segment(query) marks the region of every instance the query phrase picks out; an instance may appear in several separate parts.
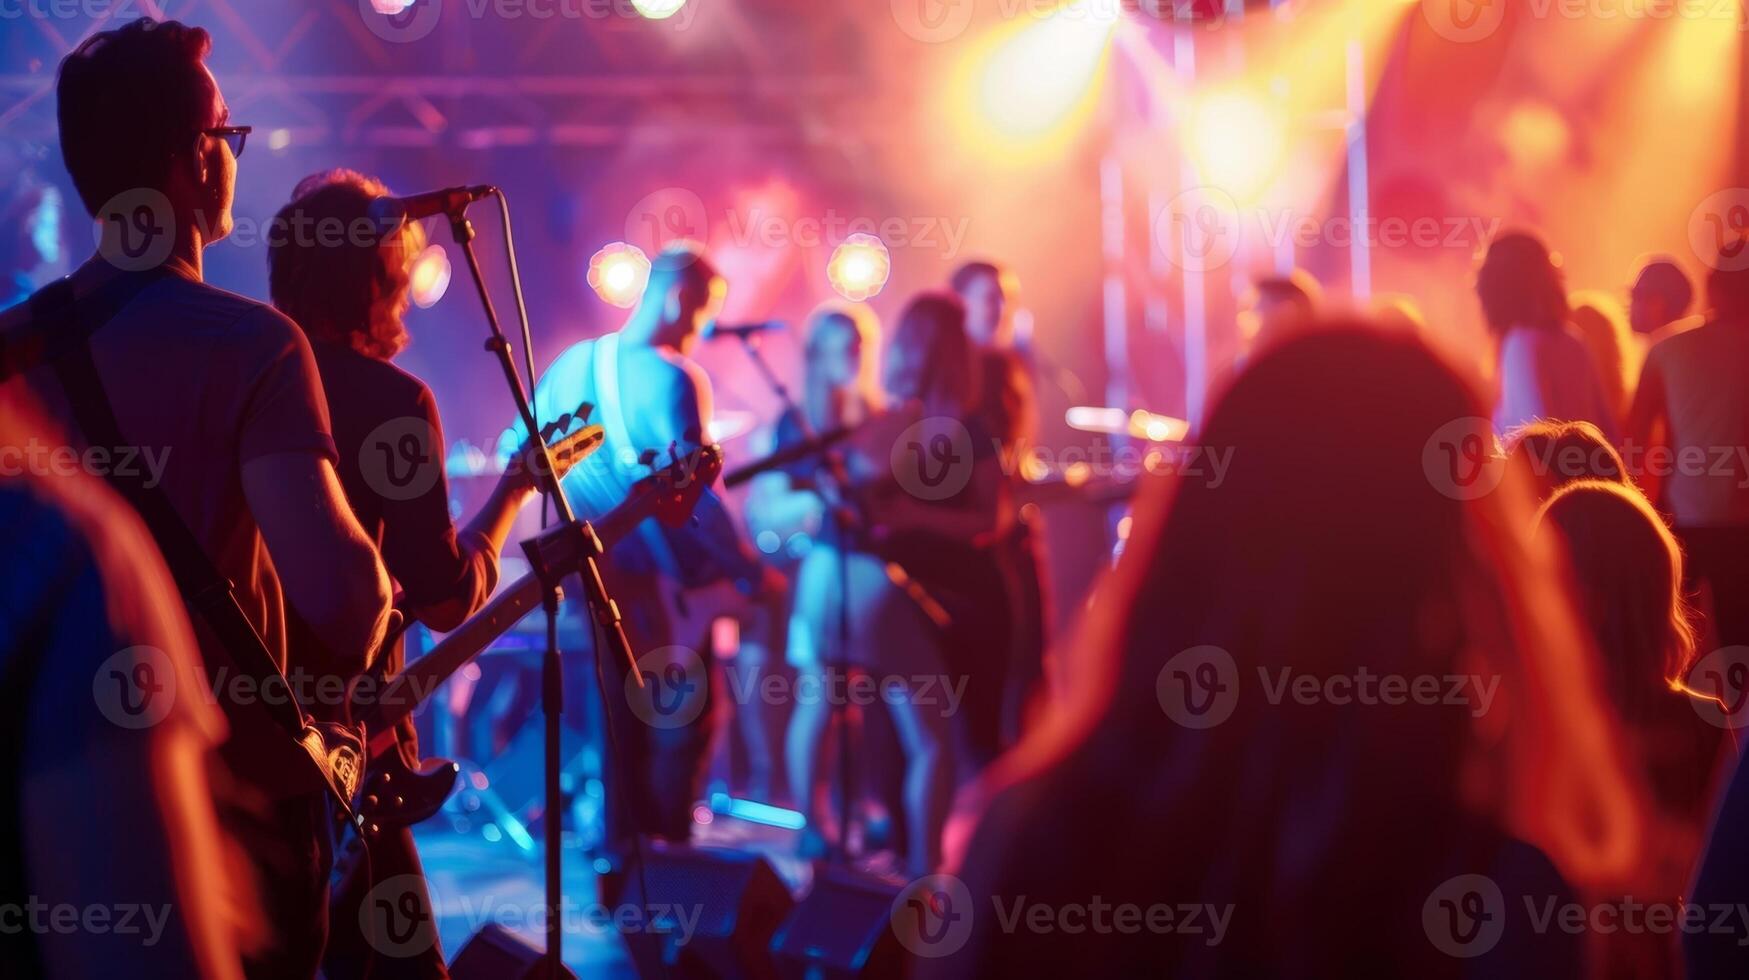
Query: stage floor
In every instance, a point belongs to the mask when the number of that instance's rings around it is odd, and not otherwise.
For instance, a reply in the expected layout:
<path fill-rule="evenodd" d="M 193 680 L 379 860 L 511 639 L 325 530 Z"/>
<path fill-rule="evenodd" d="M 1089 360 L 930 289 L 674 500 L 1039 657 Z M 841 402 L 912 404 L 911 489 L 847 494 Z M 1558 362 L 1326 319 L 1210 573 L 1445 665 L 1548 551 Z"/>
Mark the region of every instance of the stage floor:
<path fill-rule="evenodd" d="M 542 857 L 539 848 L 526 852 L 504 837 L 493 843 L 478 832 L 458 833 L 440 816 L 414 829 L 432 892 L 444 955 L 452 961 L 469 937 L 484 926 L 498 921 L 539 946 L 545 944 L 540 922 L 531 920 L 543 902 Z M 798 833 L 750 823 L 715 814 L 709 824 L 694 823 L 692 843 L 763 852 L 796 895 L 804 894 L 812 880 L 812 864 L 797 856 Z M 579 912 L 566 916 L 576 922 L 566 928 L 565 961 L 581 978 L 635 978 L 624 944 L 615 930 L 599 927 Z M 597 874 L 580 842 L 564 848 L 564 892 L 568 905 L 581 909 L 598 901 Z"/>

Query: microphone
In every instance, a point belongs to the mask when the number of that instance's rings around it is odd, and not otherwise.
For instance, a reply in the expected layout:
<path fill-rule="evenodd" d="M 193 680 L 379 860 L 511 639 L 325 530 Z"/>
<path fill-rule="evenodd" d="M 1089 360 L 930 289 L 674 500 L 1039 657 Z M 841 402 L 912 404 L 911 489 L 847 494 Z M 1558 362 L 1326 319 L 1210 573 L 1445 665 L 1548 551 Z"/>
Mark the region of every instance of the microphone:
<path fill-rule="evenodd" d="M 703 332 L 703 339 L 709 340 L 721 337 L 749 339 L 766 332 L 786 329 L 785 322 L 776 320 L 740 324 L 725 324 L 713 320 Z"/>
<path fill-rule="evenodd" d="M 497 193 L 497 189 L 489 184 L 456 187 L 399 197 L 378 197 L 371 202 L 368 209 L 369 217 L 385 228 L 396 228 L 407 222 L 420 220 L 436 214 L 457 216 L 472 202 Z"/>

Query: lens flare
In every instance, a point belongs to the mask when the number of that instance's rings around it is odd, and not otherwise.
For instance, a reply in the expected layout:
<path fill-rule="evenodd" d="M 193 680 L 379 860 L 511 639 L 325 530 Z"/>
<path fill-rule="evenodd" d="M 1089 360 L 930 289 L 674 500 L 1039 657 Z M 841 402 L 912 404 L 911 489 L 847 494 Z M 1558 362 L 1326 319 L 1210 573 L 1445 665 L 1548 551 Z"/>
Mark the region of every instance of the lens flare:
<path fill-rule="evenodd" d="M 452 277 L 452 266 L 443 247 L 434 243 L 429 245 L 414 258 L 409 271 L 410 283 L 409 290 L 412 303 L 421 308 L 429 308 L 439 301 L 445 293 Z"/>
<path fill-rule="evenodd" d="M 834 290 L 845 299 L 854 302 L 862 302 L 879 294 L 887 282 L 891 271 L 890 255 L 884 243 L 877 237 L 864 233 L 857 233 L 850 236 L 834 250 L 827 268 L 828 278 Z"/>
<path fill-rule="evenodd" d="M 646 19 L 657 20 L 665 20 L 675 15 L 685 6 L 686 0 L 632 0 L 632 5 L 637 12 Z"/>
<path fill-rule="evenodd" d="M 636 246 L 623 242 L 615 242 L 603 247 L 591 257 L 586 281 L 602 300 L 616 307 L 629 308 L 636 304 L 642 293 L 649 276 L 651 264 L 644 252 Z"/>
<path fill-rule="evenodd" d="M 1280 171 L 1287 151 L 1286 123 L 1277 109 L 1251 94 L 1240 92 L 1217 92 L 1197 100 L 1186 119 L 1184 136 L 1203 181 L 1219 187 L 1239 201 L 1251 201 L 1263 194 Z"/>

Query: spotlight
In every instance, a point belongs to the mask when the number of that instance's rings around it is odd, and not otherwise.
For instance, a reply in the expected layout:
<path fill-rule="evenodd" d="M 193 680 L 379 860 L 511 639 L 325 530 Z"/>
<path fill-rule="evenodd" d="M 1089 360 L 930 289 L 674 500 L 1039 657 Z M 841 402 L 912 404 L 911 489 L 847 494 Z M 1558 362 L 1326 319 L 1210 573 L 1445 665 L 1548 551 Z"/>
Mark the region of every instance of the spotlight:
<path fill-rule="evenodd" d="M 629 308 L 636 304 L 648 279 L 650 268 L 650 262 L 643 251 L 636 246 L 621 242 L 616 242 L 603 247 L 591 257 L 587 277 L 588 283 L 601 299 L 616 307 Z"/>
<path fill-rule="evenodd" d="M 831 285 L 840 296 L 852 302 L 862 302 L 879 294 L 888 280 L 891 268 L 889 251 L 879 238 L 865 233 L 858 233 L 850 236 L 835 249 L 829 261 L 827 272 Z"/>
<path fill-rule="evenodd" d="M 676 14 L 685 6 L 686 0 L 632 0 L 632 5 L 640 15 L 647 19 L 656 20 L 665 20 Z"/>
<path fill-rule="evenodd" d="M 410 296 L 414 304 L 421 308 L 429 308 L 439 301 L 445 293 L 451 280 L 452 266 L 442 245 L 431 243 L 414 258 L 409 271 L 410 285 Z"/>
<path fill-rule="evenodd" d="M 1083 0 L 1059 7 L 1048 16 L 1005 37 L 982 59 L 976 83 L 976 107 L 985 125 L 1000 141 L 1016 143 L 1053 142 L 1053 138 L 1068 134 L 1091 107 L 1091 98 L 1104 66 L 1120 12 L 1097 0 Z"/>
<path fill-rule="evenodd" d="M 1281 115 L 1275 108 L 1248 94 L 1228 92 L 1209 95 L 1196 103 L 1188 117 L 1186 139 L 1204 180 L 1217 185 L 1240 201 L 1254 199 L 1265 191 L 1280 169 L 1287 147 L 1286 127 Z"/>

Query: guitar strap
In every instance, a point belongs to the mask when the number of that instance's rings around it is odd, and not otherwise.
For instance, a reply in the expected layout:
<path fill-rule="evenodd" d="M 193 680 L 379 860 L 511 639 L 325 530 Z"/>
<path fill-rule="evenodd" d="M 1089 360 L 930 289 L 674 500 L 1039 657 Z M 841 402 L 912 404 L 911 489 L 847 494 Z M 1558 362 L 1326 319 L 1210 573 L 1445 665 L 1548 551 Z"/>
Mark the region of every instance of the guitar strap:
<path fill-rule="evenodd" d="M 636 450 L 625 413 L 619 378 L 620 334 L 612 333 L 598 339 L 595 343 L 591 364 L 597 406 L 609 445 L 628 451 Z M 659 572 L 670 582 L 681 582 L 677 561 L 660 527 L 654 522 L 642 522 L 636 531 L 648 550 Z M 612 461 L 624 484 L 621 461 L 616 458 Z M 622 493 L 630 487 L 620 486 Z"/>
<path fill-rule="evenodd" d="M 291 690 L 290 685 L 238 602 L 233 584 L 219 572 L 194 534 L 175 509 L 160 485 L 147 483 L 143 473 L 110 468 L 107 481 L 136 509 L 159 547 L 186 605 L 209 625 L 239 672 L 257 684 L 255 690 Z M 156 270 L 124 276 L 93 295 L 88 306 L 74 303 L 71 281 L 62 279 L 38 292 L 29 301 L 34 322 L 56 327 L 57 341 L 45 350 L 67 398 L 77 424 L 89 445 L 104 447 L 127 445 L 92 355 L 90 339 L 149 284 L 164 274 Z M 252 698 L 309 755 L 330 792 L 348 813 L 362 776 L 363 738 L 343 725 L 310 722 L 293 698 Z M 227 712 L 240 709 L 226 699 Z"/>

